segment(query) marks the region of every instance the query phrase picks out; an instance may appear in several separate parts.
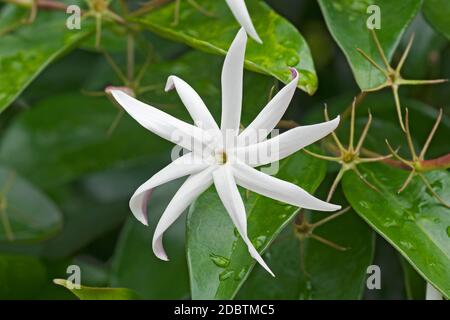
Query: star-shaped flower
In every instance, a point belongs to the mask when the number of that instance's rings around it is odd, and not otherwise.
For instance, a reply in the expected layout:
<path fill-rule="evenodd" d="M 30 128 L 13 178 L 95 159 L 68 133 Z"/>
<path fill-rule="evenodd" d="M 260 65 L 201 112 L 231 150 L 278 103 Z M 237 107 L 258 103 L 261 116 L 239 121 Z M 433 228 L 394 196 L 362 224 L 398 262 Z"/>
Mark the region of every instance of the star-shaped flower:
<path fill-rule="evenodd" d="M 130 208 L 136 218 L 144 224 L 148 224 L 146 213 L 148 200 L 153 188 L 169 181 L 190 175 L 174 196 L 159 221 L 153 237 L 153 250 L 156 256 L 163 260 L 168 260 L 162 241 L 163 234 L 195 199 L 213 184 L 231 219 L 248 248 L 250 253 L 269 273 L 273 275 L 251 242 L 247 234 L 247 223 L 244 203 L 240 195 L 237 185 L 260 194 L 291 205 L 308 209 L 324 211 L 335 211 L 341 207 L 317 199 L 298 186 L 266 174 L 254 168 L 277 161 L 326 136 L 339 125 L 339 116 L 333 120 L 314 125 L 297 127 L 270 139 L 266 139 L 268 135 L 275 127 L 285 112 L 295 92 L 299 76 L 296 70 L 291 68 L 293 80 L 281 90 L 277 94 L 246 129 L 239 133 L 242 101 L 243 69 L 247 35 L 242 28 L 234 40 L 226 56 L 222 72 L 222 115 L 220 128 L 216 123 L 208 109 L 200 97 L 186 82 L 175 76 L 169 76 L 165 91 L 175 88 L 196 125 L 189 124 L 139 101 L 122 91 L 113 89 L 108 91 L 120 105 L 140 124 L 154 133 L 190 151 L 174 161 L 157 173 L 137 189 L 130 201 Z"/>

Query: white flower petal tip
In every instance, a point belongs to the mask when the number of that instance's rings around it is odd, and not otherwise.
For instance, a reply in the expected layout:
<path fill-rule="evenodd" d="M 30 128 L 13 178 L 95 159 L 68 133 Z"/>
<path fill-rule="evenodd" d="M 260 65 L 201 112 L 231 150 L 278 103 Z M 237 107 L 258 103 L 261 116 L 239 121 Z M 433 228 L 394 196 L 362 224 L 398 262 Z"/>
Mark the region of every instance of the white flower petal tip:
<path fill-rule="evenodd" d="M 297 69 L 292 67 L 289 68 L 289 69 L 291 73 L 291 76 L 292 80 L 297 80 L 298 82 L 299 74 L 299 73 Z"/>
<path fill-rule="evenodd" d="M 169 76 L 167 80 L 165 88 L 165 92 L 168 92 L 174 89 L 175 87 L 174 80 L 174 76 Z"/>
<path fill-rule="evenodd" d="M 332 203 L 323 202 L 323 206 L 320 209 L 320 211 L 325 211 L 329 212 L 341 210 L 343 208 L 339 205 L 331 204 Z"/>
<path fill-rule="evenodd" d="M 251 37 L 258 43 L 262 44 L 262 41 L 259 36 L 255 29 L 250 16 L 244 0 L 226 0 L 227 3 L 234 16 L 238 22 L 245 30 L 249 35 Z"/>
<path fill-rule="evenodd" d="M 131 88 L 122 86 L 122 87 L 111 86 L 107 86 L 104 91 L 105 91 L 106 94 L 113 95 L 114 97 L 114 92 L 118 91 L 121 92 L 122 92 L 133 97 L 135 97 L 135 93 L 134 92 Z"/>
<path fill-rule="evenodd" d="M 152 248 L 155 255 L 158 259 L 165 261 L 170 261 L 164 249 L 162 242 L 162 236 L 161 236 L 156 239 L 154 237 Z"/>

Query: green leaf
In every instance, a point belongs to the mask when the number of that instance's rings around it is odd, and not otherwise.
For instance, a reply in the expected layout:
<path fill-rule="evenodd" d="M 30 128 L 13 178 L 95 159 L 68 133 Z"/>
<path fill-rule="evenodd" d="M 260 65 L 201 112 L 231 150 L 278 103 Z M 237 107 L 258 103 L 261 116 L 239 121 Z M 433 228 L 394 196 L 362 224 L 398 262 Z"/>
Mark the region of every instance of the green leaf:
<path fill-rule="evenodd" d="M 419 177 L 415 177 L 405 191 L 400 194 L 396 193 L 407 177 L 409 172 L 392 168 L 382 164 L 373 164 L 369 166 L 361 166 L 360 169 L 366 177 L 380 192 L 376 192 L 365 185 L 355 173 L 349 172 L 344 176 L 343 187 L 346 197 L 360 216 L 397 249 L 426 280 L 431 283 L 446 296 L 450 297 L 450 268 L 450 252 L 448 228 L 450 224 L 450 210 L 439 203 L 427 189 Z M 450 201 L 450 173 L 445 171 L 436 171 L 425 174 L 436 192 L 446 201 Z"/>
<path fill-rule="evenodd" d="M 270 75 L 286 83 L 292 78 L 288 67 L 296 67 L 301 73 L 299 87 L 308 93 L 313 94 L 317 88 L 317 78 L 309 48 L 305 40 L 292 24 L 277 14 L 264 2 L 255 0 L 247 0 L 246 4 L 251 14 L 255 27 L 264 43 L 261 45 L 251 40 L 248 41 L 246 57 L 246 67 L 254 71 Z M 182 1 L 180 5 L 180 21 L 175 27 L 173 24 L 175 5 L 174 2 L 135 20 L 144 27 L 161 36 L 184 43 L 197 49 L 212 53 L 225 55 L 239 28 L 238 24 L 231 13 L 225 1 L 217 1 L 197 0 L 196 2 L 209 12 L 213 13 L 217 17 L 209 17 L 201 13 L 186 1 Z"/>
<path fill-rule="evenodd" d="M 59 210 L 51 200 L 39 190 L 23 178 L 19 176 L 13 171 L 0 166 L 0 243 L 5 242 L 12 243 L 37 242 L 45 240 L 54 235 L 61 230 L 62 224 L 62 216 Z"/>
<path fill-rule="evenodd" d="M 215 191 L 212 187 L 195 201 L 190 209 L 187 222 L 187 254 L 191 286 L 191 294 L 193 299 L 232 299 L 247 278 L 255 264 L 254 259 L 249 255 L 247 247 L 237 233 L 227 213 Z M 252 193 L 247 199 L 247 194 L 241 193 L 246 205 L 249 237 L 259 252 L 264 252 L 279 233 L 291 220 L 294 216 L 297 208 Z M 317 188 L 325 176 L 325 163 L 306 155 L 301 151 L 281 162 L 277 177 L 295 183 L 311 193 Z"/>
<path fill-rule="evenodd" d="M 370 31 L 365 24 L 370 16 L 367 10 L 370 5 L 375 5 L 379 6 L 381 15 L 381 29 L 376 31 L 381 44 L 388 58 L 391 58 L 405 30 L 420 8 L 422 0 L 403 0 L 400 6 L 398 2 L 390 0 L 319 0 L 320 6 L 329 30 L 345 55 L 352 69 L 358 84 L 361 89 L 366 89 L 375 87 L 383 83 L 385 79 L 380 71 L 375 68 L 366 60 L 362 56 L 356 49 L 361 49 L 383 66 L 381 58 L 377 52 L 375 44 Z"/>
<path fill-rule="evenodd" d="M 405 288 L 408 299 L 413 300 L 424 300 L 426 292 L 426 283 L 424 280 L 417 272 L 408 262 L 405 258 L 400 257 L 400 260 L 403 271 L 404 276 Z"/>
<path fill-rule="evenodd" d="M 450 10 L 450 2 L 445 0 L 424 0 L 423 9 L 424 14 L 429 23 L 439 32 L 445 36 L 446 38 L 450 40 L 450 26 L 449 22 Z"/>
<path fill-rule="evenodd" d="M 170 258 L 170 262 L 161 261 L 154 254 L 151 248 L 151 241 L 154 230 L 144 226 L 133 217 L 130 217 L 122 231 L 112 262 L 111 281 L 111 286 L 124 286 L 135 290 L 143 299 L 186 299 L 189 295 L 189 286 L 184 246 L 185 240 L 185 226 L 183 216 L 165 233 L 164 243 Z M 149 226 L 156 226 L 157 221 L 174 194 L 178 183 L 171 183 L 155 189 L 149 202 Z"/>
<path fill-rule="evenodd" d="M 0 299 L 29 299 L 34 298 L 36 294 L 40 291 L 45 284 L 47 275 L 45 266 L 36 258 L 28 256 L 0 254 Z"/>
<path fill-rule="evenodd" d="M 316 299 L 321 300 L 334 299 L 361 299 L 366 285 L 366 269 L 372 262 L 374 251 L 374 233 L 355 212 L 351 210 L 335 220 L 329 222 L 317 229 L 314 233 L 347 249 L 346 251 L 339 251 L 310 238 L 301 243 L 294 232 L 294 228 L 285 228 L 286 232 L 282 233 L 268 250 L 265 256 L 266 261 L 277 277 L 273 278 L 258 265 L 237 295 L 238 299 Z M 327 217 L 329 214 L 314 212 L 307 215 L 312 223 Z M 333 201 L 341 204 L 340 199 Z"/>
<path fill-rule="evenodd" d="M 54 283 L 61 286 L 65 287 L 81 300 L 138 300 L 139 296 L 133 291 L 125 288 L 100 288 L 96 287 L 80 286 L 80 288 L 74 288 L 72 283 L 68 283 L 68 280 L 60 279 L 54 279 Z"/>
<path fill-rule="evenodd" d="M 45 99 L 30 110 L 22 113 L 8 130 L 3 138 L 0 148 L 0 160 L 12 167 L 35 183 L 45 188 L 56 186 L 74 179 L 83 174 L 109 168 L 113 168 L 130 161 L 139 162 L 151 155 L 155 156 L 159 152 L 168 150 L 168 144 L 139 126 L 131 117 L 123 117 L 120 124 L 112 135 L 108 135 L 108 131 L 118 112 L 112 103 L 106 99 L 89 97 L 78 94 L 66 94 Z"/>
<path fill-rule="evenodd" d="M 91 24 L 84 24 L 82 30 L 68 30 L 65 25 L 67 17 L 66 12 L 48 11 L 40 11 L 36 19 L 32 24 L 20 27 L 11 33 L 2 36 L 0 47 L 0 83 L 2 84 L 0 90 L 0 113 L 4 110 L 11 104 L 39 73 L 55 60 L 72 49 L 93 30 Z M 23 17 L 23 10 L 12 6 L 7 6 L 1 14 L 2 19 L 10 19 L 14 21 L 18 21 L 18 19 L 11 19 L 11 17 Z"/>

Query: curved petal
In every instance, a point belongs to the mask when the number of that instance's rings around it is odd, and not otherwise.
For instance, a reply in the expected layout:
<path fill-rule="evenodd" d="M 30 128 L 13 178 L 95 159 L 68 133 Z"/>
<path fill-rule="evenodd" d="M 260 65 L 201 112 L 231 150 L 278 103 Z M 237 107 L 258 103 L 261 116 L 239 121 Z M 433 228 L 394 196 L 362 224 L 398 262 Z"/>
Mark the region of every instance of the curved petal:
<path fill-rule="evenodd" d="M 190 85 L 180 78 L 172 75 L 168 77 L 165 89 L 166 92 L 171 90 L 175 88 L 177 91 L 180 98 L 190 114 L 196 125 L 201 128 L 207 130 L 219 130 L 218 126 L 205 104 L 201 98 L 197 93 Z"/>
<path fill-rule="evenodd" d="M 299 78 L 299 72 L 294 68 L 290 68 L 293 78 L 291 82 L 278 92 L 253 121 L 239 136 L 240 141 L 247 143 L 243 145 L 248 145 L 248 140 L 256 143 L 264 140 L 267 136 L 275 127 L 281 119 L 289 105 L 296 90 Z"/>
<path fill-rule="evenodd" d="M 262 195 L 294 206 L 312 210 L 327 211 L 334 211 L 339 210 L 341 206 L 328 203 L 316 198 L 298 186 L 283 180 L 270 176 L 244 164 L 237 163 L 233 165 L 233 172 L 237 183 L 241 186 Z"/>
<path fill-rule="evenodd" d="M 297 127 L 268 140 L 245 147 L 235 148 L 237 149 L 231 151 L 236 155 L 238 159 L 245 163 L 254 167 L 260 166 L 280 160 L 317 141 L 323 138 L 336 129 L 340 120 L 340 116 L 330 121 L 312 125 Z"/>
<path fill-rule="evenodd" d="M 252 22 L 247 8 L 244 0 L 226 0 L 227 3 L 236 19 L 239 23 L 252 38 L 258 43 L 262 44 L 262 41 L 256 31 Z"/>
<path fill-rule="evenodd" d="M 200 172 L 190 176 L 184 183 L 176 193 L 165 210 L 158 223 L 153 236 L 153 242 L 152 246 L 155 254 L 159 259 L 167 261 L 169 260 L 163 246 L 162 240 L 164 232 L 169 228 L 184 211 L 198 196 L 211 186 L 213 181 L 211 173 L 216 169 L 212 166 Z"/>
<path fill-rule="evenodd" d="M 145 225 L 148 225 L 147 214 L 147 201 L 151 194 L 153 188 L 154 188 L 168 182 L 182 177 L 187 175 L 196 173 L 206 168 L 209 165 L 196 158 L 191 152 L 177 159 L 158 172 L 138 188 L 130 199 L 129 204 L 131 210 L 136 219 Z"/>
<path fill-rule="evenodd" d="M 231 171 L 229 166 L 224 165 L 215 171 L 213 173 L 214 182 L 217 192 L 229 215 L 238 231 L 248 248 L 250 255 L 265 269 L 273 276 L 274 275 L 252 244 L 247 234 L 247 220 L 244 204 L 240 195 Z"/>
<path fill-rule="evenodd" d="M 201 129 L 178 119 L 160 110 L 146 104 L 128 95 L 120 90 L 111 90 L 108 91 L 121 106 L 140 124 L 147 129 L 163 138 L 179 145 L 189 150 L 192 150 L 196 147 L 203 144 L 204 141 L 214 141 L 208 133 Z"/>
<path fill-rule="evenodd" d="M 234 131 L 234 137 L 239 132 L 242 103 L 243 79 L 243 73 L 244 61 L 247 38 L 245 31 L 241 28 L 231 45 L 225 59 L 222 71 L 221 81 L 222 89 L 222 104 L 221 127 L 222 133 L 224 137 Z"/>

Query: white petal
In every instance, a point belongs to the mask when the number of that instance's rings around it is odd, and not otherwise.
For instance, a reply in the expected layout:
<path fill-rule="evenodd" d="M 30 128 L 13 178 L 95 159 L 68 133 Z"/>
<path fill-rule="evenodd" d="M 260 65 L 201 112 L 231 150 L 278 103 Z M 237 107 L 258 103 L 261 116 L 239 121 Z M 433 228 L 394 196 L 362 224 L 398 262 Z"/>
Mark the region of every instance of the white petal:
<path fill-rule="evenodd" d="M 244 141 L 249 140 L 255 143 L 264 140 L 267 136 L 275 127 L 281 119 L 289 105 L 296 90 L 299 78 L 299 73 L 295 68 L 291 68 L 293 80 L 277 93 L 273 99 L 269 102 L 253 121 L 239 136 L 240 141 Z"/>
<path fill-rule="evenodd" d="M 434 288 L 434 286 L 427 282 L 426 289 L 426 300 L 443 300 L 443 296 L 442 295 L 438 290 Z"/>
<path fill-rule="evenodd" d="M 214 182 L 217 192 L 229 215 L 238 231 L 248 248 L 250 255 L 265 269 L 273 276 L 274 275 L 252 244 L 247 234 L 247 219 L 244 205 L 231 171 L 231 167 L 225 165 L 213 172 Z"/>
<path fill-rule="evenodd" d="M 242 104 L 243 78 L 243 73 L 244 61 L 247 38 L 245 31 L 242 28 L 238 33 L 230 47 L 225 59 L 222 71 L 221 83 L 222 85 L 222 105 L 221 128 L 223 136 L 226 137 L 227 130 L 234 131 L 236 136 L 240 126 L 240 120 Z"/>
<path fill-rule="evenodd" d="M 206 168 L 208 165 L 199 159 L 194 157 L 192 153 L 189 153 L 177 159 L 171 163 L 154 175 L 137 189 L 131 198 L 129 204 L 131 210 L 134 216 L 143 224 L 148 225 L 147 214 L 147 201 L 151 194 L 153 188 L 168 182 L 190 174 L 196 173 Z"/>
<path fill-rule="evenodd" d="M 197 197 L 211 186 L 213 182 L 211 172 L 216 169 L 212 166 L 204 170 L 189 177 L 180 188 L 174 196 L 165 210 L 159 221 L 153 236 L 153 251 L 158 258 L 162 260 L 168 261 L 168 258 L 163 246 L 162 240 L 164 232 L 173 224 L 184 211 Z"/>
<path fill-rule="evenodd" d="M 323 138 L 336 129 L 340 120 L 340 116 L 330 121 L 312 125 L 297 127 L 281 134 L 271 139 L 245 147 L 240 147 L 233 151 L 239 159 L 245 163 L 254 167 L 260 166 L 280 160 L 317 141 Z"/>
<path fill-rule="evenodd" d="M 256 31 L 252 22 L 247 8 L 244 0 L 226 0 L 227 3 L 236 19 L 239 23 L 252 38 L 261 45 L 262 41 Z"/>
<path fill-rule="evenodd" d="M 241 186 L 262 195 L 291 205 L 307 209 L 325 211 L 334 211 L 339 210 L 341 206 L 331 204 L 318 199 L 296 185 L 268 175 L 246 165 L 241 163 L 235 163 L 233 166 L 233 172 L 237 183 Z"/>
<path fill-rule="evenodd" d="M 187 83 L 183 80 L 176 76 L 169 76 L 167 81 L 165 90 L 166 92 L 175 88 L 177 91 L 183 103 L 186 107 L 192 118 L 197 126 L 203 129 L 208 130 L 219 130 L 218 126 L 215 121 L 204 102 L 194 89 Z"/>
<path fill-rule="evenodd" d="M 110 90 L 109 92 L 120 105 L 140 124 L 147 129 L 163 138 L 179 145 L 189 150 L 193 150 L 194 147 L 197 147 L 205 141 L 213 141 L 212 137 L 206 132 L 199 128 L 178 119 L 158 109 L 148 105 L 134 98 L 119 90 Z"/>

